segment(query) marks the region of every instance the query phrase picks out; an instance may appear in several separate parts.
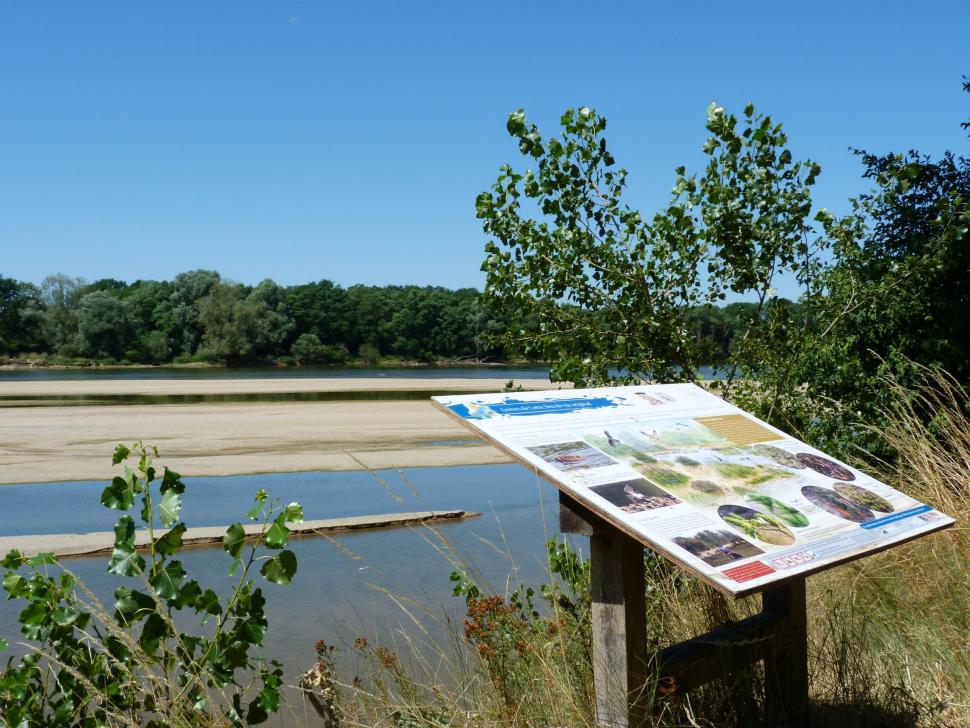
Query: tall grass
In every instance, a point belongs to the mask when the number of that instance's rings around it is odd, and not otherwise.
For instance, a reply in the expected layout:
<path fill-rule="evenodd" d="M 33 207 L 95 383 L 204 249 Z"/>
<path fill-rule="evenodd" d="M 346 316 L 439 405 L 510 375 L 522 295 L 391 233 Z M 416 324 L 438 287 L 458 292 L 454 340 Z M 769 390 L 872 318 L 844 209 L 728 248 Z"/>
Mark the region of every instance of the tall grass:
<path fill-rule="evenodd" d="M 816 726 L 970 726 L 970 426 L 967 391 L 944 373 L 923 368 L 921 384 L 914 389 L 891 379 L 885 383 L 895 395 L 884 426 L 877 434 L 898 456 L 877 474 L 894 487 L 958 519 L 953 528 L 810 578 L 809 583 L 809 641 L 812 708 Z M 358 643 L 364 667 L 352 682 L 329 672 L 334 725 L 371 726 L 594 727 L 589 635 L 588 565 L 570 560 L 563 546 L 550 550 L 550 583 L 536 607 L 521 588 L 502 596 L 465 590 L 468 612 L 464 625 L 449 624 L 451 637 L 446 644 L 402 634 L 394 648 Z M 734 602 L 648 558 L 648 614 L 652 648 L 660 648 L 754 613 L 761 607 L 756 598 Z M 762 726 L 765 676 L 759 665 L 676 699 L 649 696 L 649 726 Z"/>

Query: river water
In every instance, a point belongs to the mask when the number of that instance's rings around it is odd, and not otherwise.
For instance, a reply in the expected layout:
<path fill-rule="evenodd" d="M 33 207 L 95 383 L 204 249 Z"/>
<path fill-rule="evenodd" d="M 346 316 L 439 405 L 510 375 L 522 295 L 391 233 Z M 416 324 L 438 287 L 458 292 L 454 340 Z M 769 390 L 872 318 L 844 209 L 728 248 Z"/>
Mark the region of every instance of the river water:
<path fill-rule="evenodd" d="M 205 380 L 282 378 L 369 378 L 378 377 L 420 379 L 461 378 L 502 379 L 548 379 L 549 366 L 500 366 L 478 367 L 413 367 L 391 368 L 340 368 L 315 366 L 283 367 L 139 367 L 132 368 L 111 367 L 0 369 L 0 381 L 47 380 L 55 381 L 70 380 L 152 379 Z"/>
<path fill-rule="evenodd" d="M 545 365 L 525 366 L 497 365 L 478 367 L 413 367 L 391 368 L 342 368 L 305 366 L 299 367 L 149 367 L 127 368 L 98 367 L 74 368 L 0 369 L 0 381 L 72 380 L 153 379 L 205 380 L 287 378 L 370 378 L 377 377 L 417 379 L 465 378 L 493 380 L 549 379 L 549 367 Z M 721 376 L 713 366 L 698 367 L 698 374 L 705 379 L 713 379 Z"/>
<path fill-rule="evenodd" d="M 350 646 L 357 635 L 387 643 L 401 630 L 420 635 L 409 614 L 419 618 L 433 639 L 446 645 L 452 632 L 460 629 L 464 603 L 453 595 L 449 574 L 458 562 L 490 589 L 502 594 L 520 582 L 535 587 L 550 580 L 545 563 L 545 541 L 558 530 L 558 503 L 556 490 L 519 465 L 492 465 L 380 471 L 376 476 L 365 472 L 314 472 L 241 476 L 188 478 L 182 515 L 188 526 L 225 525 L 243 518 L 258 488 L 285 502 L 301 501 L 307 519 L 437 509 L 460 509 L 483 512 L 483 516 L 453 523 L 341 534 L 330 538 L 300 537 L 290 542 L 300 565 L 292 586 L 264 584 L 270 628 L 264 655 L 283 661 L 289 677 L 313 663 L 313 643 L 320 638 L 338 646 L 338 665 L 353 670 Z M 0 535 L 109 531 L 119 514 L 99 505 L 102 482 L 0 485 Z M 187 548 L 179 557 L 190 575 L 205 585 L 226 589 L 231 584 L 227 574 L 230 559 L 220 547 Z M 114 589 L 126 580 L 105 573 L 106 555 L 65 559 L 64 563 L 110 606 Z M 13 644 L 20 635 L 16 619 L 22 603 L 4 601 L 0 603 L 0 634 Z"/>

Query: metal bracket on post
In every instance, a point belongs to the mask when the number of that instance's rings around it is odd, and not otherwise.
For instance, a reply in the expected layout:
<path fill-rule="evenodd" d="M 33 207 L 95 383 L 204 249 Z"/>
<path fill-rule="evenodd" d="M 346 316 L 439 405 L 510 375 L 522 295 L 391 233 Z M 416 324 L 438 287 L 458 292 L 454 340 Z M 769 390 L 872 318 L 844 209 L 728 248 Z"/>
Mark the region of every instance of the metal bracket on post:
<path fill-rule="evenodd" d="M 633 728 L 646 722 L 641 701 L 649 680 L 656 680 L 657 695 L 676 696 L 763 659 L 765 663 L 767 716 L 772 725 L 804 728 L 808 726 L 807 622 L 804 578 L 789 580 L 762 593 L 763 611 L 740 622 L 670 646 L 651 655 L 646 654 L 646 617 L 643 546 L 560 491 L 560 532 L 590 536 L 590 562 L 594 683 L 598 726 L 613 728 Z"/>

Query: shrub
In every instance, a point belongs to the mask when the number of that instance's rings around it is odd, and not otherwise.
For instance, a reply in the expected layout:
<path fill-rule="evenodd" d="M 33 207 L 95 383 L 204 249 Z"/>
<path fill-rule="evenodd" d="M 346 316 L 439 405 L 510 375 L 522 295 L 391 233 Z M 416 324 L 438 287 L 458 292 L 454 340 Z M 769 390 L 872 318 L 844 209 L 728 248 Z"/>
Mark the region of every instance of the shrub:
<path fill-rule="evenodd" d="M 185 485 L 179 474 L 165 467 L 160 473 L 153 464 L 157 449 L 139 444 L 116 447 L 112 463 L 124 465 L 124 474 L 114 478 L 100 496 L 104 507 L 129 512 L 140 496 L 138 516 L 148 537 L 146 553 L 136 546 L 136 521 L 127 513 L 118 518 L 108 572 L 119 577 L 113 608 L 104 607 L 84 585 L 50 553 L 28 558 L 14 550 L 5 555 L 3 587 L 10 598 L 25 603 L 19 617 L 22 633 L 30 642 L 27 653 L 15 663 L 12 657 L 0 677 L 0 714 L 6 725 L 83 726 L 122 725 L 172 726 L 244 725 L 260 723 L 279 708 L 282 668 L 274 660 L 268 663 L 251 651 L 264 643 L 268 625 L 263 592 L 251 576 L 256 565 L 267 582 L 288 584 L 296 572 L 296 557 L 286 547 L 289 530 L 285 523 L 302 521 L 302 507 L 295 502 L 283 507 L 260 490 L 246 517 L 262 524 L 249 546 L 243 525 L 235 523 L 227 529 L 222 545 L 231 558 L 229 573 L 238 577 L 232 592 L 223 597 L 190 577 L 177 557 L 187 527 L 179 518 Z M 181 631 L 175 620 L 178 611 L 195 615 L 202 628 L 196 632 Z"/>

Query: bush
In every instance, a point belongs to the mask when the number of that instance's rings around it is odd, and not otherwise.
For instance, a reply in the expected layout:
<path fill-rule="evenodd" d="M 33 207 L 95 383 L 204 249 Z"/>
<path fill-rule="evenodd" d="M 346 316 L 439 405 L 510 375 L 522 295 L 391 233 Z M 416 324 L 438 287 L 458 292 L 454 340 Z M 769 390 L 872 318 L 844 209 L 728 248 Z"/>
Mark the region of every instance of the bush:
<path fill-rule="evenodd" d="M 239 575 L 234 588 L 225 598 L 191 578 L 176 558 L 187 526 L 179 520 L 182 494 L 186 487 L 179 474 L 165 467 L 160 474 L 153 463 L 157 450 L 139 443 L 129 448 L 119 444 L 114 453 L 114 465 L 125 463 L 124 474 L 115 477 L 102 493 L 101 503 L 108 508 L 129 512 L 140 495 L 139 517 L 148 535 L 147 552 L 136 546 L 136 521 L 127 513 L 118 518 L 108 572 L 120 578 L 113 607 L 106 607 L 50 553 L 28 558 L 13 550 L 1 562 L 7 571 L 2 584 L 9 598 L 25 602 L 19 620 L 30 651 L 15 664 L 12 657 L 0 677 L 0 716 L 9 726 L 100 726 L 104 725 L 193 726 L 257 724 L 280 708 L 281 666 L 252 654 L 252 649 L 263 644 L 268 627 L 262 590 L 251 577 L 255 565 L 268 582 L 287 585 L 296 572 L 296 556 L 286 548 L 289 531 L 285 523 L 302 521 L 302 507 L 295 502 L 283 507 L 261 490 L 246 517 L 262 525 L 248 547 L 244 527 L 236 522 L 227 529 L 222 545 L 231 559 L 229 575 Z M 197 632 L 182 632 L 175 622 L 178 611 L 194 614 L 203 627 Z"/>
<path fill-rule="evenodd" d="M 301 364 L 320 362 L 324 356 L 324 347 L 319 338 L 314 334 L 301 334 L 291 347 L 291 352 L 294 358 Z"/>
<path fill-rule="evenodd" d="M 365 343 L 360 346 L 358 350 L 358 356 L 362 363 L 366 365 L 373 365 L 379 363 L 381 359 L 381 354 L 378 348 L 374 344 Z"/>

